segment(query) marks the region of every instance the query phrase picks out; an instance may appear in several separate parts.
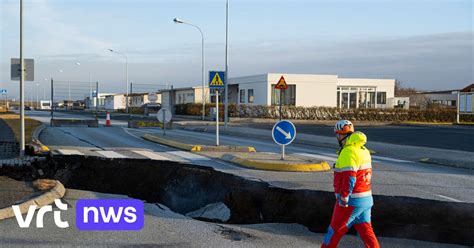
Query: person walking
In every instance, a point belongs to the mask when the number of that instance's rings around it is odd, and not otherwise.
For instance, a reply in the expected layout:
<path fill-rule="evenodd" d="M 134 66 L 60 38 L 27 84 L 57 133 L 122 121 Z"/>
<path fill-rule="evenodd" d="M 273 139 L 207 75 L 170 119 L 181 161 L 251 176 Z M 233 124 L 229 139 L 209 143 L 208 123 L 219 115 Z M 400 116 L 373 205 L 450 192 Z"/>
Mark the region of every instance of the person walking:
<path fill-rule="evenodd" d="M 367 141 L 367 137 L 364 133 L 354 130 L 353 124 L 347 120 L 340 120 L 335 124 L 334 131 L 340 147 L 334 170 L 334 188 L 336 201 L 334 208 L 330 225 L 323 241 L 322 248 L 331 247 L 336 247 L 344 234 L 353 226 L 358 232 L 366 247 L 371 248 L 376 248 L 380 247 L 371 224 L 371 209 L 373 205 L 373 200 L 371 188 L 371 179 L 372 175 L 371 156 L 369 150 L 364 146 Z"/>

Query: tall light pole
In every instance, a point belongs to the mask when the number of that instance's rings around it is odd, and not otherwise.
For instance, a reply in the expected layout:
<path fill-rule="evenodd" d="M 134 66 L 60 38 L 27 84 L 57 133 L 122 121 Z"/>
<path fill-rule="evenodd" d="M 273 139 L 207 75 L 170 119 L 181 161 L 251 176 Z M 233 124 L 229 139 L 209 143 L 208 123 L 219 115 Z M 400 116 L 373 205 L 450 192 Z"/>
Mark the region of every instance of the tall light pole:
<path fill-rule="evenodd" d="M 116 51 L 112 49 L 108 49 L 110 52 L 119 54 L 125 58 L 126 66 L 126 113 L 129 113 L 129 104 L 128 100 L 129 90 L 128 71 L 128 60 L 127 56 L 123 53 L 118 51 Z"/>
<path fill-rule="evenodd" d="M 194 27 L 200 32 L 201 36 L 202 50 L 201 48 L 202 56 L 201 54 L 202 59 L 201 63 L 202 71 L 202 120 L 206 119 L 205 118 L 205 106 L 207 98 L 206 96 L 205 89 L 205 62 L 204 64 L 205 59 L 204 50 L 204 36 L 202 31 L 198 26 L 191 23 L 186 22 L 175 17 L 173 21 L 177 24 L 186 24 Z"/>
<path fill-rule="evenodd" d="M 230 1 L 226 0 L 226 38 L 225 57 L 225 91 L 224 89 L 225 94 L 224 98 L 225 102 L 224 113 L 224 124 L 225 129 L 227 129 L 228 121 L 228 76 L 228 18 L 229 2 Z"/>
<path fill-rule="evenodd" d="M 20 157 L 23 157 L 25 154 L 25 130 L 24 107 L 24 88 L 25 70 L 25 66 L 23 56 L 23 0 L 20 0 L 20 71 L 21 69 L 20 76 L 20 153 Z"/>

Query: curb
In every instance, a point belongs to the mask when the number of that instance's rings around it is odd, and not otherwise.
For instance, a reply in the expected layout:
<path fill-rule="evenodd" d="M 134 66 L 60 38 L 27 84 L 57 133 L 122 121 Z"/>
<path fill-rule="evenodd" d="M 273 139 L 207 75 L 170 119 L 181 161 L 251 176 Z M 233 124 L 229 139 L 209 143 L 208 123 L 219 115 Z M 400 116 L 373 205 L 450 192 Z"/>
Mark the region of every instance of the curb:
<path fill-rule="evenodd" d="M 155 135 L 145 134 L 142 138 L 149 141 L 161 144 L 183 150 L 187 151 L 200 152 L 208 151 L 209 152 L 256 152 L 256 149 L 254 147 L 240 146 L 212 146 L 196 145 L 192 145 L 171 140 L 156 136 Z"/>
<path fill-rule="evenodd" d="M 65 195 L 66 190 L 61 182 L 55 180 L 55 186 L 51 189 L 43 194 L 20 204 L 19 205 L 20 210 L 22 214 L 27 213 L 30 206 L 34 206 L 41 207 L 47 205 L 49 205 L 53 203 L 55 199 L 60 199 Z M 10 218 L 15 216 L 14 212 L 12 207 L 8 207 L 6 208 L 0 209 L 0 220 Z"/>
<path fill-rule="evenodd" d="M 263 170 L 279 171 L 296 172 L 322 172 L 329 171 L 332 169 L 327 162 L 323 161 L 319 163 L 305 164 L 286 164 L 272 163 L 262 162 L 246 159 L 238 158 L 234 156 L 231 155 L 227 156 L 222 157 L 223 160 L 237 164 L 247 168 Z"/>
<path fill-rule="evenodd" d="M 472 163 L 452 163 L 451 161 L 447 160 L 436 159 L 428 158 L 421 158 L 423 159 L 419 159 L 418 162 L 423 163 L 430 164 L 434 164 L 442 166 L 446 166 L 450 167 L 466 169 L 470 170 L 474 170 L 474 164 Z"/>
<path fill-rule="evenodd" d="M 49 147 L 45 145 L 39 140 L 39 136 L 41 133 L 47 127 L 44 123 L 37 128 L 35 130 L 32 135 L 32 141 L 30 145 L 34 146 L 33 147 L 34 152 L 40 155 L 47 155 L 50 151 Z M 36 150 L 35 148 L 36 146 Z"/>

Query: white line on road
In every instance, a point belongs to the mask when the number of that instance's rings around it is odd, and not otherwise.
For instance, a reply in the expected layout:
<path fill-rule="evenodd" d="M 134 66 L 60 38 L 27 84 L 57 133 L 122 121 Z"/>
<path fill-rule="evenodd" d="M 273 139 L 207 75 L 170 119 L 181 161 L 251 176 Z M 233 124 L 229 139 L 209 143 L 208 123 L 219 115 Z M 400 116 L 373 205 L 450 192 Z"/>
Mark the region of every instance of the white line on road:
<path fill-rule="evenodd" d="M 199 160 L 203 161 L 207 161 L 210 160 L 209 158 L 195 154 L 189 152 L 183 151 L 171 151 L 166 153 L 172 154 L 176 156 L 181 157 L 188 160 L 195 161 Z"/>
<path fill-rule="evenodd" d="M 155 152 L 148 151 L 142 150 L 133 150 L 132 152 L 136 153 L 140 155 L 148 158 L 154 160 L 167 160 L 169 161 L 170 159 Z"/>
<path fill-rule="evenodd" d="M 459 200 L 458 200 L 454 198 L 448 197 L 443 195 L 437 194 L 435 194 L 436 196 L 449 200 L 456 202 L 464 202 Z"/>
<path fill-rule="evenodd" d="M 114 151 L 94 151 L 102 155 L 107 158 L 125 158 L 127 157 Z"/>
<path fill-rule="evenodd" d="M 396 159 L 390 158 L 379 156 L 373 155 L 372 158 L 378 160 L 382 160 L 394 162 L 401 163 L 413 163 L 413 161 L 403 160 Z"/>
<path fill-rule="evenodd" d="M 305 153 L 295 153 L 293 154 L 298 155 L 308 157 L 320 159 L 326 160 L 328 162 L 336 162 L 337 158 L 335 157 L 328 156 L 315 154 Z"/>
<path fill-rule="evenodd" d="M 83 153 L 77 150 L 65 149 L 59 149 L 57 150 L 60 154 L 65 155 L 84 155 Z"/>

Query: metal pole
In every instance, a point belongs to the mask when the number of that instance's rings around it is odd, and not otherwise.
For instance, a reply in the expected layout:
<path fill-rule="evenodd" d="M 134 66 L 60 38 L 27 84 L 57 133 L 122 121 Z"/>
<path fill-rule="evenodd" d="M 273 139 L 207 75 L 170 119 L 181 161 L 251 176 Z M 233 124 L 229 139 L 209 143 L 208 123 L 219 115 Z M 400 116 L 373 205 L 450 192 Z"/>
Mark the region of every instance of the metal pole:
<path fill-rule="evenodd" d="M 54 87 L 53 78 L 51 78 L 51 97 L 50 95 L 51 102 L 51 106 L 50 104 L 51 110 L 51 120 L 55 119 L 54 118 Z"/>
<path fill-rule="evenodd" d="M 90 98 L 92 101 L 92 85 L 91 76 L 91 72 L 89 72 L 89 84 Z"/>
<path fill-rule="evenodd" d="M 99 83 L 100 82 L 96 81 L 96 110 L 97 114 L 96 115 L 98 119 L 99 105 Z"/>
<path fill-rule="evenodd" d="M 225 126 L 224 124 L 225 129 L 227 129 L 228 119 L 228 15 L 229 1 L 227 0 L 226 3 L 226 37 L 225 56 L 225 88 L 224 93 L 225 91 L 224 100 L 225 98 L 224 113 L 224 118 Z"/>
<path fill-rule="evenodd" d="M 279 109 L 279 115 L 280 119 L 279 119 L 281 122 L 282 118 L 282 89 L 279 89 L 280 96 Z"/>
<path fill-rule="evenodd" d="M 129 113 L 129 89 L 128 72 L 128 59 L 125 55 L 126 63 L 126 113 Z"/>
<path fill-rule="evenodd" d="M 165 115 L 166 117 L 165 113 L 166 109 L 163 109 L 162 113 L 164 114 L 162 114 L 163 120 L 163 135 L 166 135 L 166 124 Z"/>
<path fill-rule="evenodd" d="M 219 90 L 216 90 L 216 146 L 219 146 L 220 141 L 219 132 L 219 112 L 220 114 L 219 107 Z"/>
<path fill-rule="evenodd" d="M 201 31 L 202 41 L 202 120 L 206 119 L 205 118 L 205 113 L 206 97 L 204 85 L 205 83 L 205 67 L 204 62 L 205 64 L 204 53 L 204 36 L 201 30 L 199 29 L 200 33 Z"/>
<path fill-rule="evenodd" d="M 284 160 L 285 158 L 285 145 L 281 145 L 281 160 Z"/>
<path fill-rule="evenodd" d="M 457 108 L 456 123 L 459 124 L 460 122 L 460 93 L 458 90 L 457 99 Z"/>
<path fill-rule="evenodd" d="M 21 69 L 20 76 L 20 153 L 20 157 L 23 157 L 25 153 L 25 130 L 24 107 L 24 86 L 25 68 L 23 54 L 23 0 L 20 0 L 20 71 Z"/>

